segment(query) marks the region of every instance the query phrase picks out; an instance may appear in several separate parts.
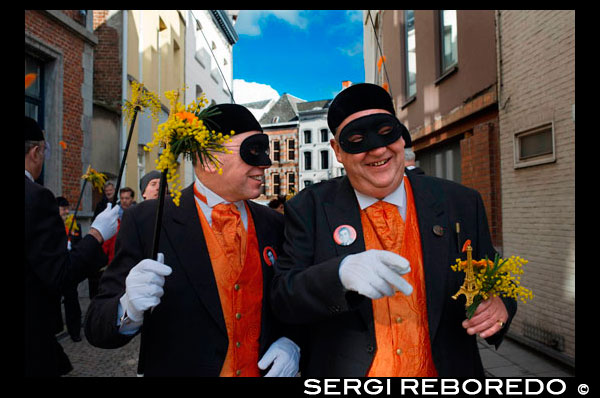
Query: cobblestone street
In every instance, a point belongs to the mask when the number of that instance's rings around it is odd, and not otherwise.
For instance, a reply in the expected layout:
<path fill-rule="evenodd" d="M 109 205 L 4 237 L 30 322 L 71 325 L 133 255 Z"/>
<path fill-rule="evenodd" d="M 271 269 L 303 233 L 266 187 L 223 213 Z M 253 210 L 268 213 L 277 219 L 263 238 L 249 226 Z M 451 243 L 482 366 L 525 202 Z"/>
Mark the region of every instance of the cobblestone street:
<path fill-rule="evenodd" d="M 81 334 L 82 342 L 73 342 L 67 332 L 65 326 L 65 330 L 58 336 L 58 340 L 64 349 L 73 366 L 73 370 L 64 377 L 136 377 L 140 340 L 139 335 L 134 338 L 125 346 L 117 349 L 103 349 L 97 348 L 88 343 L 82 330 Z M 79 284 L 79 297 L 82 313 L 84 319 L 90 301 L 88 293 L 87 279 Z"/>

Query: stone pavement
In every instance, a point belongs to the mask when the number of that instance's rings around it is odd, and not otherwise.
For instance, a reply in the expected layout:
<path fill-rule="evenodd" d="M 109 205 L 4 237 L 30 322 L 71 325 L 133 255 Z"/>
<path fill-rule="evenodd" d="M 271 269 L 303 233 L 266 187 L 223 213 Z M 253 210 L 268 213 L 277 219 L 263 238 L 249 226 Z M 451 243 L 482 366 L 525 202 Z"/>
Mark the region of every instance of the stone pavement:
<path fill-rule="evenodd" d="M 478 339 L 479 348 L 485 370 L 488 377 L 568 377 L 575 376 L 574 369 L 527 347 L 507 337 L 498 350 L 488 344 L 482 339 Z M 87 341 L 83 332 L 81 334 L 82 342 L 74 343 L 65 331 L 58 336 L 58 340 L 70 359 L 74 369 L 64 377 L 136 377 L 139 350 L 140 336 L 137 336 L 125 346 L 118 349 L 102 349 L 91 346 Z M 83 281 L 79 286 L 80 303 L 84 317 L 90 301 L 87 286 L 87 281 Z"/>

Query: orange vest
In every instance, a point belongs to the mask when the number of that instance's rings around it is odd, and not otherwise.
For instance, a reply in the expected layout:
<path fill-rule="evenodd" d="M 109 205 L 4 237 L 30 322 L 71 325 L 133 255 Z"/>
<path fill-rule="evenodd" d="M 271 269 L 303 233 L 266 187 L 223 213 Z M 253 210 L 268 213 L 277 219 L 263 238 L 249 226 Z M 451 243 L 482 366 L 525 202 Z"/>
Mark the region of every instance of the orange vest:
<path fill-rule="evenodd" d="M 258 368 L 259 342 L 261 327 L 261 318 L 263 287 L 261 262 L 259 252 L 259 247 L 251 214 L 247 205 L 248 225 L 247 231 L 242 248 L 243 267 L 236 266 L 229 261 L 215 236 L 198 203 L 196 202 L 197 209 L 207 245 L 217 285 L 229 341 L 227 354 L 220 375 L 222 377 L 238 376 L 247 377 L 259 377 L 260 373 Z"/>
<path fill-rule="evenodd" d="M 367 377 L 436 377 L 437 373 L 432 358 L 426 304 L 426 295 L 420 237 L 412 191 L 409 181 L 404 177 L 407 201 L 406 223 L 400 217 L 402 233 L 399 233 L 400 239 L 389 250 L 401 255 L 410 262 L 411 271 L 402 277 L 413 286 L 413 293 L 408 297 L 399 291 L 392 297 L 385 297 L 372 301 L 377 349 Z M 361 210 L 361 217 L 366 249 L 384 249 L 364 210 Z"/>

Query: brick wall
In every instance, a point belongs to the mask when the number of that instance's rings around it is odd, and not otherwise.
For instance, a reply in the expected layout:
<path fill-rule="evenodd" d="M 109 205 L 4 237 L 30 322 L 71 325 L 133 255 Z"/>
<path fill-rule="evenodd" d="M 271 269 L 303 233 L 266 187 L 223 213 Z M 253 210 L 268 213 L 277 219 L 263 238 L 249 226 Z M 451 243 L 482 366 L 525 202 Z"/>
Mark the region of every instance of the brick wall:
<path fill-rule="evenodd" d="M 493 243 L 498 250 L 502 248 L 500 192 L 498 129 L 498 121 L 495 117 L 489 121 L 475 125 L 472 129 L 466 133 L 460 143 L 461 147 L 461 168 L 462 184 L 476 190 L 481 194 L 485 207 Z"/>
<path fill-rule="evenodd" d="M 502 87 L 499 97 L 500 145 L 501 154 L 503 233 L 505 253 L 519 255 L 529 260 L 521 280 L 523 285 L 533 290 L 535 298 L 527 304 L 521 304 L 510 331 L 523 336 L 531 327 L 560 336 L 564 339 L 563 349 L 556 352 L 574 360 L 575 354 L 575 167 L 575 125 L 572 112 L 575 101 L 575 12 L 567 10 L 540 10 L 536 11 L 501 11 L 499 23 L 501 30 L 500 51 L 502 58 Z M 547 122 L 554 122 L 556 162 L 525 168 L 514 168 L 514 134 Z"/>
<path fill-rule="evenodd" d="M 95 49 L 94 64 L 94 101 L 120 114 L 121 112 L 122 83 L 121 79 L 122 67 L 120 52 L 120 40 L 119 33 L 116 28 L 109 26 L 109 10 L 94 10 L 94 32 L 98 38 L 98 44 Z"/>
<path fill-rule="evenodd" d="M 84 48 L 84 41 L 63 25 L 43 12 L 34 10 L 25 10 L 25 31 L 36 37 L 41 41 L 61 51 L 63 55 L 63 92 L 62 139 L 67 145 L 67 149 L 62 152 L 62 196 L 66 197 L 74 208 L 78 200 L 81 187 L 81 176 L 84 172 L 82 162 L 83 134 L 82 130 L 83 100 L 81 91 L 84 78 L 82 59 Z"/>

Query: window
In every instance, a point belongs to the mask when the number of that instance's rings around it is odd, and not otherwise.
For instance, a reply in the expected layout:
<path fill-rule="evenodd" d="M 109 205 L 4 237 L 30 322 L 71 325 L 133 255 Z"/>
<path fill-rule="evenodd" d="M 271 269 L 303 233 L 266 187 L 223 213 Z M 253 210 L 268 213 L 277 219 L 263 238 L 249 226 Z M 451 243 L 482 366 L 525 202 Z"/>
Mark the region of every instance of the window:
<path fill-rule="evenodd" d="M 32 84 L 25 90 L 25 115 L 37 121 L 41 128 L 44 129 L 44 117 L 43 112 L 44 108 L 43 99 L 43 81 L 44 79 L 42 63 L 38 60 L 25 54 L 25 74 L 34 73 L 36 74 L 36 78 Z"/>
<path fill-rule="evenodd" d="M 290 161 L 294 161 L 295 159 L 295 140 L 293 139 L 289 140 L 288 141 L 288 160 Z"/>
<path fill-rule="evenodd" d="M 293 173 L 288 173 L 288 193 L 296 192 L 295 191 L 295 173 L 291 172 Z"/>
<path fill-rule="evenodd" d="M 312 156 L 311 152 L 304 152 L 304 170 L 311 170 L 312 168 Z"/>
<path fill-rule="evenodd" d="M 277 141 L 273 141 L 273 160 L 277 162 L 280 162 L 280 142 L 276 140 Z"/>
<path fill-rule="evenodd" d="M 457 17 L 456 10 L 441 10 L 440 15 L 441 43 L 441 74 L 443 74 L 453 67 L 457 62 Z"/>
<path fill-rule="evenodd" d="M 273 195 L 277 195 L 276 196 L 280 195 L 280 178 L 279 174 L 273 174 Z"/>
<path fill-rule="evenodd" d="M 328 129 L 321 129 L 321 142 L 328 142 Z"/>
<path fill-rule="evenodd" d="M 311 143 L 312 142 L 311 131 L 312 130 L 305 130 L 304 133 L 304 143 L 307 144 Z"/>
<path fill-rule="evenodd" d="M 278 116 L 274 116 L 272 119 L 272 123 L 275 124 L 275 123 L 279 123 L 280 117 Z"/>
<path fill-rule="evenodd" d="M 461 164 L 460 141 L 456 140 L 444 145 L 421 151 L 417 155 L 417 164 L 426 174 L 460 183 L 461 181 Z"/>
<path fill-rule="evenodd" d="M 416 45 L 414 21 L 414 10 L 405 10 L 404 14 L 405 26 L 405 79 L 406 89 L 405 91 L 406 99 L 416 95 Z"/>
<path fill-rule="evenodd" d="M 262 195 L 265 195 L 266 193 L 265 178 L 264 173 L 261 177 L 261 187 L 260 191 Z"/>
<path fill-rule="evenodd" d="M 518 133 L 514 135 L 515 153 L 515 168 L 520 168 L 553 162 L 556 160 L 554 142 L 554 132 L 552 122 L 541 126 Z"/>
<path fill-rule="evenodd" d="M 329 167 L 329 161 L 328 163 L 329 157 L 329 152 L 328 150 L 324 150 L 320 152 L 321 158 L 321 169 L 328 169 Z"/>

